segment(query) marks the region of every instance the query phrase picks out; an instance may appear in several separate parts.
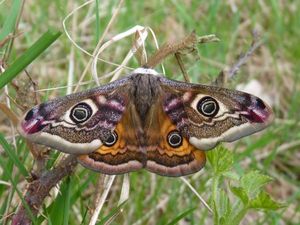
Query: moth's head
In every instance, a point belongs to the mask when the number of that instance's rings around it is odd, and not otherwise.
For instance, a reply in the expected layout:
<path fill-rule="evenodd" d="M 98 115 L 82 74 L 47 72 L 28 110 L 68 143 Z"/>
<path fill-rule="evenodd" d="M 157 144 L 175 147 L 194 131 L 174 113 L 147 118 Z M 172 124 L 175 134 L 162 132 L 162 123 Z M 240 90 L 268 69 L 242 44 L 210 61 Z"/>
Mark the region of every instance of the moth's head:
<path fill-rule="evenodd" d="M 42 103 L 42 104 L 35 106 L 26 112 L 23 116 L 19 124 L 18 129 L 21 135 L 29 139 L 36 139 L 39 135 L 44 129 L 46 127 L 49 125 L 50 121 L 55 120 L 57 116 L 54 114 L 57 114 L 54 107 L 51 107 L 51 105 L 56 105 L 55 103 L 53 104 Z M 58 110 L 61 111 L 63 110 Z"/>
<path fill-rule="evenodd" d="M 94 151 L 102 145 L 101 137 L 106 136 L 109 129 L 109 123 L 106 130 L 99 126 L 99 114 L 97 105 L 91 98 L 82 99 L 62 98 L 56 100 L 41 104 L 34 107 L 25 113 L 19 124 L 18 129 L 21 135 L 33 142 L 45 145 L 67 153 L 78 154 L 89 153 Z"/>
<path fill-rule="evenodd" d="M 274 118 L 272 110 L 264 101 L 257 97 L 246 93 L 220 88 L 215 88 L 213 91 L 211 90 L 207 93 L 196 94 L 191 103 L 192 110 L 194 111 L 189 113 L 189 117 L 192 123 L 191 126 L 191 135 L 190 142 L 198 148 L 203 150 L 207 150 L 211 149 L 221 142 L 231 142 L 243 137 L 259 131 L 270 125 Z"/>

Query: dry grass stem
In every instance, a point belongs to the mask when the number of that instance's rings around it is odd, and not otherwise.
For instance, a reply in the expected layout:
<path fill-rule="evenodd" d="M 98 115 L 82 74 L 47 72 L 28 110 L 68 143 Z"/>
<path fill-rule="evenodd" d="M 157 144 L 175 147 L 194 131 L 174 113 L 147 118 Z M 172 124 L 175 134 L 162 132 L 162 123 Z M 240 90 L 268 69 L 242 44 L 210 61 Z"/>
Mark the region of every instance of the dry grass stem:
<path fill-rule="evenodd" d="M 96 224 L 101 210 L 105 202 L 109 192 L 112 186 L 114 180 L 116 176 L 115 175 L 109 176 L 110 175 L 105 175 L 103 188 L 103 192 L 102 193 L 96 201 L 96 206 L 93 211 L 93 213 L 89 222 L 89 225 L 94 225 Z"/>

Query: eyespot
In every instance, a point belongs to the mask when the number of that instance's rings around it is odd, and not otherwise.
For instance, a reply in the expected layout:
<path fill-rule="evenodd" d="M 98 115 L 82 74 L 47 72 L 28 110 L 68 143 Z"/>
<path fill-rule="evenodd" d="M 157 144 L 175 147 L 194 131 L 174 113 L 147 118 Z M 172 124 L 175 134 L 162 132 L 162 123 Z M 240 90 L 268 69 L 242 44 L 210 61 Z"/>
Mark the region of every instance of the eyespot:
<path fill-rule="evenodd" d="M 90 106 L 86 103 L 82 102 L 73 107 L 73 108 L 70 113 L 70 119 L 75 123 L 82 123 L 86 121 L 90 118 L 92 114 L 92 110 Z"/>
<path fill-rule="evenodd" d="M 181 134 L 178 131 L 174 130 L 176 131 L 172 131 L 168 134 L 167 139 L 167 141 L 170 146 L 174 148 L 178 147 L 182 145 L 182 141 L 183 141 Z"/>
<path fill-rule="evenodd" d="M 108 137 L 106 141 L 103 142 L 104 145 L 108 147 L 110 147 L 114 145 L 117 141 L 118 140 L 118 136 L 116 132 L 114 130 L 109 137 Z"/>
<path fill-rule="evenodd" d="M 204 98 L 200 99 L 197 105 L 197 110 L 202 114 L 207 117 L 213 117 L 217 114 L 219 110 L 219 106 L 217 101 L 214 99 L 210 97 L 202 97 Z"/>

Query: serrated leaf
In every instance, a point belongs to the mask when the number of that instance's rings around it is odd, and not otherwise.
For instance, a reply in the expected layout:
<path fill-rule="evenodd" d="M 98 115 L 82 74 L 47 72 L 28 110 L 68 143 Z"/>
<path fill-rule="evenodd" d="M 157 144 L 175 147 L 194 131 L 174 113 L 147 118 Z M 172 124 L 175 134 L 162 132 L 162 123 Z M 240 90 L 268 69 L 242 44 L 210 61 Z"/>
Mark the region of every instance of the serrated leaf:
<path fill-rule="evenodd" d="M 242 187 L 230 187 L 232 193 L 236 196 L 242 201 L 244 205 L 247 205 L 249 201 L 249 199 L 246 192 L 245 191 Z"/>
<path fill-rule="evenodd" d="M 245 191 L 247 194 L 249 199 L 254 198 L 256 197 L 262 187 L 271 181 L 272 181 L 272 178 L 266 175 L 261 174 L 261 172 L 257 171 L 251 171 L 245 175 L 241 178 L 241 186 Z"/>
<path fill-rule="evenodd" d="M 225 172 L 229 170 L 232 167 L 233 163 L 233 154 L 225 148 L 223 146 L 219 146 L 214 149 L 214 150 L 207 152 L 207 156 L 208 160 L 213 168 L 213 169 L 216 174 L 220 174 Z"/>
<path fill-rule="evenodd" d="M 223 176 L 230 179 L 238 181 L 240 180 L 240 175 L 237 173 L 233 171 L 227 171 L 223 173 Z"/>
<path fill-rule="evenodd" d="M 257 195 L 257 197 L 253 199 L 249 202 L 249 208 L 258 209 L 270 210 L 274 210 L 285 207 L 286 206 L 282 204 L 274 201 L 266 192 L 262 191 Z"/>

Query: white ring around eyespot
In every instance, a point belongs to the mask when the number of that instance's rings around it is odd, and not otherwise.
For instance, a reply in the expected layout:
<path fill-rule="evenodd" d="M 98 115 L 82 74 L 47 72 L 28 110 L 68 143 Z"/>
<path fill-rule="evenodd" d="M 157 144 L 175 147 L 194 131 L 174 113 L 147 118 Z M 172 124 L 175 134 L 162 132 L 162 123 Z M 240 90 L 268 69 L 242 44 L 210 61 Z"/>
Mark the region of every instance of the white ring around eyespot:
<path fill-rule="evenodd" d="M 114 131 L 113 130 L 111 134 L 114 138 L 115 139 L 111 142 L 103 141 L 103 144 L 106 146 L 110 147 L 114 145 L 117 141 L 118 140 L 118 136 L 116 132 Z"/>
<path fill-rule="evenodd" d="M 98 107 L 96 105 L 93 101 L 94 100 L 89 99 L 85 99 L 85 100 L 79 102 L 71 106 L 64 114 L 61 119 L 61 120 L 73 125 L 76 126 L 76 125 L 70 118 L 71 112 L 73 108 L 77 105 L 81 103 L 85 103 L 90 106 L 92 110 L 90 118 L 98 111 Z M 83 124 L 90 120 L 89 119 L 84 122 L 80 124 Z"/>
<path fill-rule="evenodd" d="M 175 132 L 172 132 L 168 134 L 168 142 L 170 146 L 175 148 L 181 146 L 182 142 L 182 137 L 179 133 Z M 174 144 L 171 142 L 171 138 L 175 135 L 177 135 L 180 139 L 180 141 L 178 143 Z"/>
<path fill-rule="evenodd" d="M 204 116 L 209 116 L 214 114 L 217 108 L 217 104 L 216 106 L 217 103 L 215 102 L 216 100 L 215 101 L 211 100 L 209 100 L 205 102 L 201 105 L 201 108 L 202 114 L 206 115 Z M 214 110 L 210 113 L 205 112 L 203 108 L 207 103 L 213 103 L 215 107 Z"/>
<path fill-rule="evenodd" d="M 207 97 L 212 97 L 208 95 L 198 94 L 193 101 L 192 100 L 191 106 L 194 110 L 202 116 L 206 116 L 204 115 L 198 111 L 197 106 L 198 103 L 202 98 Z M 221 115 L 225 113 L 226 111 L 227 113 L 227 109 L 225 105 L 216 99 L 214 98 L 217 103 L 218 103 L 219 107 L 219 111 L 215 117 L 218 117 L 216 116 Z"/>
<path fill-rule="evenodd" d="M 72 113 L 73 114 L 69 116 L 71 116 L 75 119 L 76 119 L 77 122 L 82 122 L 86 120 L 87 120 L 87 119 L 89 115 L 88 109 L 87 109 L 84 107 L 79 106 L 75 108 L 74 107 L 71 111 Z M 78 119 L 74 114 L 76 110 L 77 110 L 79 109 L 85 111 L 85 117 L 82 119 Z M 81 104 L 80 102 L 79 104 Z"/>

